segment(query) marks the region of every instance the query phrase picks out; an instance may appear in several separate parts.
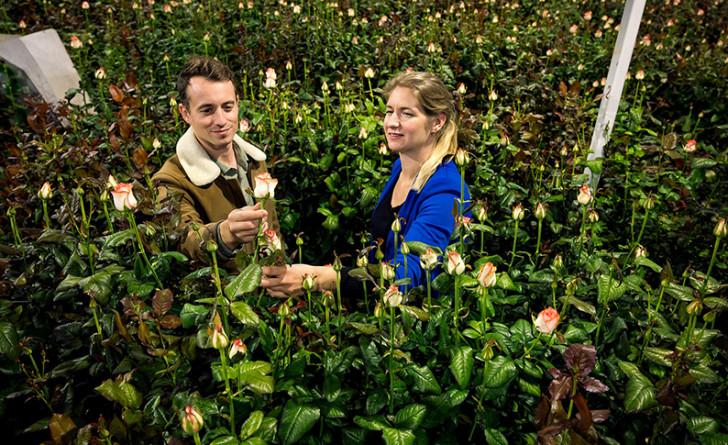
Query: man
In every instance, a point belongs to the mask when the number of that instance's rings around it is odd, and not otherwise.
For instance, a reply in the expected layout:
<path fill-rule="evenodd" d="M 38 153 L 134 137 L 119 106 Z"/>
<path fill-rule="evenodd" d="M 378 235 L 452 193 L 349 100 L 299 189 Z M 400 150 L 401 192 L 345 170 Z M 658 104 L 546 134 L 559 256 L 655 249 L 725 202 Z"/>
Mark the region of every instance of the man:
<path fill-rule="evenodd" d="M 174 195 L 179 198 L 180 226 L 184 233 L 180 243 L 180 250 L 190 257 L 203 261 L 209 258 L 205 246 L 207 239 L 217 241 L 219 257 L 224 260 L 232 259 L 236 249 L 243 247 L 250 253 L 264 217 L 270 228 L 278 232 L 279 228 L 273 204 L 268 200 L 264 209 L 254 202 L 251 189 L 258 174 L 266 172 L 265 154 L 260 150 L 237 135 L 238 125 L 238 102 L 232 71 L 220 61 L 205 57 L 191 57 L 177 77 L 178 111 L 190 129 L 177 141 L 176 152 L 152 178 L 161 199 Z"/>

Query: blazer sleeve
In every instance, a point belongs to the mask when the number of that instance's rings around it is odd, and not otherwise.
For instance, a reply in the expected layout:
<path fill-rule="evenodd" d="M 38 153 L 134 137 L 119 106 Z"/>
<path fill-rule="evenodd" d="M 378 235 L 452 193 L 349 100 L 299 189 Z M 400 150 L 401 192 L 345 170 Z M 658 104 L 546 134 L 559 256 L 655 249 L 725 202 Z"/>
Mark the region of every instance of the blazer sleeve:
<path fill-rule="evenodd" d="M 440 249 L 444 251 L 448 245 L 455 226 L 455 218 L 453 214 L 453 208 L 456 202 L 460 197 L 460 185 L 459 174 L 456 178 L 451 175 L 433 175 L 420 193 L 414 215 L 410 215 L 411 219 L 406 222 L 407 228 L 404 238 L 406 242 L 418 241 Z M 426 284 L 426 272 L 421 268 L 418 256 L 413 254 L 407 255 L 407 269 L 404 268 L 404 256 L 400 251 L 396 253 L 396 279 L 407 277 L 411 278 L 413 287 Z M 468 195 L 466 191 L 466 199 Z"/>

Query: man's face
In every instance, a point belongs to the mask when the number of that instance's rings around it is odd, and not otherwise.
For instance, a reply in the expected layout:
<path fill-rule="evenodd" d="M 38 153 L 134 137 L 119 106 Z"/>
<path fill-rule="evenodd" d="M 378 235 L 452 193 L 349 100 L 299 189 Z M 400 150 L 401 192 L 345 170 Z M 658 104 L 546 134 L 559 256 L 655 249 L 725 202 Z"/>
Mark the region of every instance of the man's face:
<path fill-rule="evenodd" d="M 179 103 L 179 112 L 183 119 L 191 126 L 196 137 L 203 148 L 215 159 L 232 148 L 232 141 L 237 129 L 238 115 L 238 105 L 234 86 L 232 81 L 212 81 L 200 76 L 195 76 L 190 79 L 186 92 L 188 99 L 188 108 Z"/>

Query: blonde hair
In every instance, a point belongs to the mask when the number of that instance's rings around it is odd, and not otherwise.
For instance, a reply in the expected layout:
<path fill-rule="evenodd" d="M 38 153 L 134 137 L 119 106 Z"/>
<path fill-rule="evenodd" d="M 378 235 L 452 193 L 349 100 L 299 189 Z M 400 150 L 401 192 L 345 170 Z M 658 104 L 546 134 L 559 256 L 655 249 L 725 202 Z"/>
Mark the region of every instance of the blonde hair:
<path fill-rule="evenodd" d="M 417 72 L 413 71 L 401 73 L 388 81 L 383 90 L 384 99 L 388 100 L 393 90 L 399 87 L 404 87 L 409 89 L 415 97 L 428 117 L 435 117 L 441 113 L 445 115 L 446 121 L 442 128 L 437 132 L 433 151 L 429 159 L 423 163 L 413 185 L 414 189 L 419 192 L 446 156 L 454 155 L 457 149 L 457 133 L 456 114 L 452 95 L 441 80 L 434 74 L 427 72 Z"/>

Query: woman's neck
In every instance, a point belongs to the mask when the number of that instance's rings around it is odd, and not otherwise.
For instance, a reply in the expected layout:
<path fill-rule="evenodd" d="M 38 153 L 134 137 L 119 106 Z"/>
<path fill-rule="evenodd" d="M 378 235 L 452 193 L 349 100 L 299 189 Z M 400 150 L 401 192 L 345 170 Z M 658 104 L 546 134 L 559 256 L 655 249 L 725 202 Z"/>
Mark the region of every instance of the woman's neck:
<path fill-rule="evenodd" d="M 433 145 L 429 145 L 413 153 L 400 153 L 400 158 L 402 170 L 401 175 L 404 179 L 413 180 L 418 174 L 422 165 L 429 159 L 433 150 Z"/>

